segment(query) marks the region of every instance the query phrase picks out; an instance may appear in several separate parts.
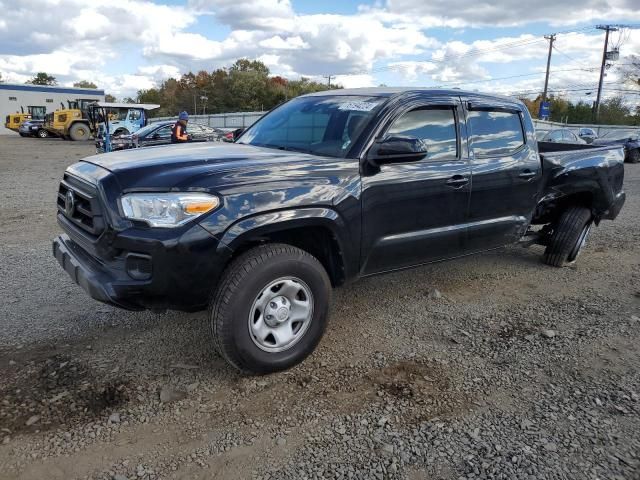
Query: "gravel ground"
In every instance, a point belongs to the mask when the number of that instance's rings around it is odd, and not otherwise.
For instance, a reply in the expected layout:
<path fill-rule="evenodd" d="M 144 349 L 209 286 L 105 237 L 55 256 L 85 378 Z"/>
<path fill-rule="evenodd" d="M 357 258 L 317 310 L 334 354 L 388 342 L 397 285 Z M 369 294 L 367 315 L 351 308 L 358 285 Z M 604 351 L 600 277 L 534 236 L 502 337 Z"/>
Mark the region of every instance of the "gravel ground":
<path fill-rule="evenodd" d="M 317 351 L 305 363 L 287 372 L 259 378 L 239 376 L 210 350 L 204 314 L 124 312 L 92 301 L 72 282 L 51 257 L 50 239 L 58 232 L 53 212 L 57 183 L 67 165 L 92 152 L 90 144 L 3 136 L 0 140 L 0 259 L 0 478 L 5 479 L 236 479 L 396 478 L 415 479 L 640 479 L 640 199 L 640 166 L 626 166 L 627 203 L 619 219 L 596 228 L 576 266 L 558 270 L 540 264 L 541 247 L 503 249 L 491 253 L 366 280 L 335 291 L 329 328 Z"/>

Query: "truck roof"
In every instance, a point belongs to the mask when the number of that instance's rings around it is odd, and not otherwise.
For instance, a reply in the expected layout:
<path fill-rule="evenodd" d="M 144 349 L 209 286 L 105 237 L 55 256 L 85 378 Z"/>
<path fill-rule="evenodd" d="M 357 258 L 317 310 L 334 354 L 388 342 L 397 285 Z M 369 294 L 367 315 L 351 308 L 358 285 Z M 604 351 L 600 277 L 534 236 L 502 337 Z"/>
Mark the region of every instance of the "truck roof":
<path fill-rule="evenodd" d="M 321 96 L 334 95 L 339 96 L 356 95 L 367 96 L 390 97 L 409 92 L 421 92 L 431 94 L 460 95 L 465 95 L 479 97 L 499 99 L 516 103 L 521 103 L 517 98 L 457 89 L 448 89 L 429 87 L 366 87 L 364 88 L 336 89 L 310 93 L 302 96 Z"/>

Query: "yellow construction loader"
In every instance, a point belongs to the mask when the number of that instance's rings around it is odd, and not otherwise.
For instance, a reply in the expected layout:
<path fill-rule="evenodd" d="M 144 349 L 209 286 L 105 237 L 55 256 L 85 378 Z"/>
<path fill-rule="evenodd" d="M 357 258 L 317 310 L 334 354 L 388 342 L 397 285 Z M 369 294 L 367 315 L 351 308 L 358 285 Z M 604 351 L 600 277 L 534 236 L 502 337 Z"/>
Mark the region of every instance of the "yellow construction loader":
<path fill-rule="evenodd" d="M 27 113 L 24 113 L 24 110 L 21 106 L 21 112 L 17 112 L 14 114 L 10 114 L 6 116 L 5 121 L 5 128 L 9 129 L 13 131 L 18 132 L 21 125 L 26 121 L 32 118 L 31 114 Z"/>
<path fill-rule="evenodd" d="M 59 136 L 64 139 L 77 141 L 84 140 L 88 140 L 92 134 L 87 112 L 90 104 L 95 102 L 95 99 L 77 99 L 67 101 L 67 109 L 61 102 L 61 108 L 45 116 L 44 129 L 53 134 Z"/>

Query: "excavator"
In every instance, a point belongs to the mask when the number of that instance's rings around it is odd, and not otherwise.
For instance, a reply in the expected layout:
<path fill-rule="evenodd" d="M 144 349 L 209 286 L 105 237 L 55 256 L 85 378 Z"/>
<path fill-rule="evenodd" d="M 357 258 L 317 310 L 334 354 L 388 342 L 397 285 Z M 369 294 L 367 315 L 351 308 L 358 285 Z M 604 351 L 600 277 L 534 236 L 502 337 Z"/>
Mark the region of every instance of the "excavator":
<path fill-rule="evenodd" d="M 31 119 L 32 117 L 30 113 L 25 113 L 23 107 L 21 107 L 21 112 L 17 112 L 14 114 L 10 114 L 6 116 L 5 121 L 5 128 L 9 129 L 13 131 L 18 132 L 21 125 L 26 121 Z"/>

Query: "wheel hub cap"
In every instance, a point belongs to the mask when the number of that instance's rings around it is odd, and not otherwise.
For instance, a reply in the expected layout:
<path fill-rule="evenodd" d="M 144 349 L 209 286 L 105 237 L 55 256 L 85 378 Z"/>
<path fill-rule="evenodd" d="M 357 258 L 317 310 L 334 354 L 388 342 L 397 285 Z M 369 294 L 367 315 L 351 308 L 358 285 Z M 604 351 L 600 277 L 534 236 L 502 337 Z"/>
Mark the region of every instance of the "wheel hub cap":
<path fill-rule="evenodd" d="M 313 298 L 310 288 L 300 279 L 293 277 L 283 277 L 268 284 L 258 295 L 254 301 L 250 311 L 248 324 L 250 336 L 257 347 L 265 351 L 275 353 L 289 349 L 301 339 L 309 328 L 313 315 Z"/>

